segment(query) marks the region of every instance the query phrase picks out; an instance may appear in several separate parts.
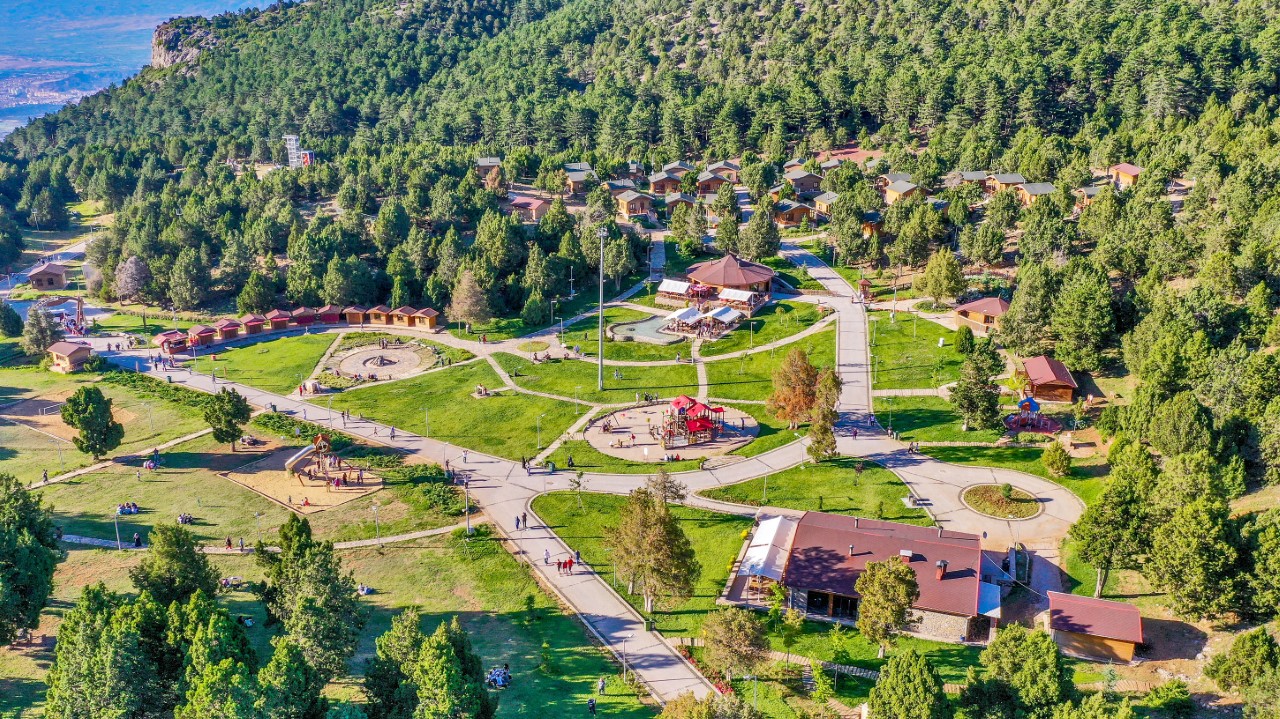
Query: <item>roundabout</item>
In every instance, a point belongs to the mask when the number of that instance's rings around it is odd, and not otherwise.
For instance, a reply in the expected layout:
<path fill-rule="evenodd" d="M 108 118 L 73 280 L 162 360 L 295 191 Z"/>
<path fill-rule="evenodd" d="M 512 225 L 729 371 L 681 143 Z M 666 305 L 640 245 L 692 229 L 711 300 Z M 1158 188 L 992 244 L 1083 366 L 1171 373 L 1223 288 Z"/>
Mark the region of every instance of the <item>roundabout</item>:
<path fill-rule="evenodd" d="M 962 490 L 961 499 L 965 506 L 975 512 L 998 519 L 1014 521 L 1034 518 L 1043 511 L 1041 503 L 1035 496 L 1028 492 L 1007 484 L 984 484 L 972 485 Z"/>

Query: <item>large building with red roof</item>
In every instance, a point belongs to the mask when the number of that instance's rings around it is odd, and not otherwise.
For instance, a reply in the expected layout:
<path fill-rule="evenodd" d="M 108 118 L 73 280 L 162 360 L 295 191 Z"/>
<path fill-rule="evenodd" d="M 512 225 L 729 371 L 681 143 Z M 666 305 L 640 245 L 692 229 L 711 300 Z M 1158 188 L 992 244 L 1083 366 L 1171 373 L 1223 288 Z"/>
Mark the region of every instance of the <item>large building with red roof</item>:
<path fill-rule="evenodd" d="M 1071 373 L 1062 362 L 1047 356 L 1038 356 L 1024 359 L 1022 372 L 1028 380 L 1028 388 L 1034 398 L 1047 401 L 1072 402 L 1078 386 Z"/>
<path fill-rule="evenodd" d="M 854 585 L 869 562 L 902 561 L 915 571 L 920 594 L 912 609 L 910 632 L 946 641 L 985 641 L 1000 614 L 1002 589 L 996 582 L 1008 577 L 1001 568 L 984 554 L 977 535 L 864 518 L 807 511 L 799 517 L 779 517 L 770 519 L 790 526 L 771 527 L 748 540 L 735 584 L 747 589 L 772 581 L 783 585 L 788 591 L 789 605 L 817 619 L 848 621 L 856 620 L 859 598 Z M 737 592 L 745 598 L 749 592 Z"/>

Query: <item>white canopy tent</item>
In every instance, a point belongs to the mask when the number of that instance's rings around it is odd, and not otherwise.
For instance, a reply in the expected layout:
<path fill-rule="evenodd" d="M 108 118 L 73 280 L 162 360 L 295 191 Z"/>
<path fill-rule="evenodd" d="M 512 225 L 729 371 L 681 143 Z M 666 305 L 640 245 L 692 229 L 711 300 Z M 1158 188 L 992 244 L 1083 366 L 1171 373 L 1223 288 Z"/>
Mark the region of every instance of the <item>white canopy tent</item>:
<path fill-rule="evenodd" d="M 744 290 L 729 288 L 723 288 L 719 294 L 719 299 L 726 301 L 734 301 L 746 303 L 752 303 L 755 293 Z"/>
<path fill-rule="evenodd" d="M 669 314 L 666 318 L 666 323 L 690 323 L 698 318 L 700 313 L 696 308 L 691 307 L 687 307 L 675 311 Z"/>
<path fill-rule="evenodd" d="M 701 321 L 705 319 L 711 319 L 726 325 L 738 320 L 745 316 L 742 312 L 727 306 L 722 306 L 706 313 L 698 317 L 696 321 Z"/>
<path fill-rule="evenodd" d="M 669 279 L 663 279 L 658 288 L 658 293 L 665 293 L 683 295 L 687 294 L 692 283 Z"/>
<path fill-rule="evenodd" d="M 795 518 L 776 516 L 760 521 L 739 566 L 738 575 L 744 576 L 766 577 L 780 583 L 790 549 L 791 542 L 797 525 Z"/>

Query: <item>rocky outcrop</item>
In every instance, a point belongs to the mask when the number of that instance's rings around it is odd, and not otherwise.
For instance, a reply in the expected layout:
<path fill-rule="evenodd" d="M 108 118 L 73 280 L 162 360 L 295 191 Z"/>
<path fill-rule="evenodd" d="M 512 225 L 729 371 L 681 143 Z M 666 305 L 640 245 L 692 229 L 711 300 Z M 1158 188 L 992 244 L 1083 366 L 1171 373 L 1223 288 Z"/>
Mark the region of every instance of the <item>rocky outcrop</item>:
<path fill-rule="evenodd" d="M 162 69 L 181 63 L 188 63 L 196 59 L 201 52 L 218 44 L 218 40 L 205 18 L 189 17 L 174 19 L 160 25 L 153 34 L 151 67 Z"/>

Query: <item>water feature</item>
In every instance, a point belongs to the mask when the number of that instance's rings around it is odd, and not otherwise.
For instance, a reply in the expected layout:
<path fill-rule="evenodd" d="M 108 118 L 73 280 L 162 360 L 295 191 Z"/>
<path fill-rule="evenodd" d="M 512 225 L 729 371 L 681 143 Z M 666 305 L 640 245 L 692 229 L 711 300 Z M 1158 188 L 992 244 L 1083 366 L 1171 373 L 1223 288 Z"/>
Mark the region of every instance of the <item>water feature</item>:
<path fill-rule="evenodd" d="M 681 336 L 664 333 L 660 331 L 661 327 L 667 323 L 665 317 L 654 316 L 643 320 L 620 323 L 610 326 L 609 331 L 613 338 L 621 340 L 628 337 L 636 341 L 654 344 L 673 344 L 682 340 Z"/>

